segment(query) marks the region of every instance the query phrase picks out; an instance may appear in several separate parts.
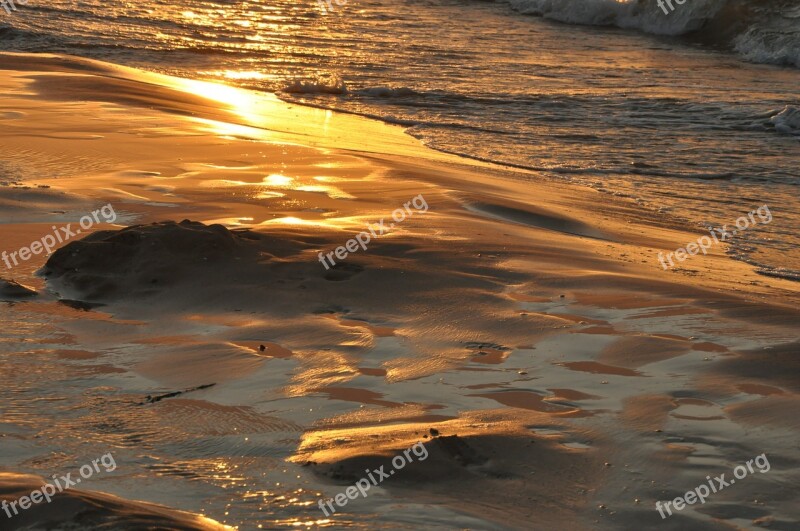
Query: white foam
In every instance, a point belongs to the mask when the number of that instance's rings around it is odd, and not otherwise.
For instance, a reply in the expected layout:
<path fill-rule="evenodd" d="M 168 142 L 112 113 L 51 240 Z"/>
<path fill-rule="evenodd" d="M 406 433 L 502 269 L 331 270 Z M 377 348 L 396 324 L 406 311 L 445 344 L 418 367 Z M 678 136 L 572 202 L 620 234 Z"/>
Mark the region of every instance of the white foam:
<path fill-rule="evenodd" d="M 522 13 L 542 16 L 546 18 L 568 23 L 607 26 L 613 26 L 630 29 L 637 29 L 650 33 L 666 35 L 678 35 L 699 29 L 705 21 L 714 17 L 725 4 L 725 0 L 690 0 L 680 6 L 673 0 L 674 10 L 666 13 L 652 0 L 507 0 L 512 7 Z"/>
<path fill-rule="evenodd" d="M 800 33 L 796 32 L 789 33 L 758 27 L 751 27 L 748 31 L 738 36 L 734 42 L 735 50 L 749 60 L 757 63 L 780 64 L 786 64 L 800 67 Z"/>
<path fill-rule="evenodd" d="M 349 91 L 344 81 L 338 75 L 331 75 L 329 76 L 321 75 L 310 79 L 295 79 L 282 88 L 282 92 L 297 94 L 345 94 Z"/>
<path fill-rule="evenodd" d="M 719 46 L 732 47 L 747 60 L 759 63 L 800 66 L 800 6 L 794 5 L 793 0 L 773 0 L 769 3 L 763 3 L 756 0 L 684 0 L 684 4 L 678 4 L 679 0 L 664 0 L 664 8 L 660 7 L 657 0 L 504 0 L 516 10 L 524 14 L 536 15 L 566 23 L 602 26 L 614 26 L 626 29 L 634 29 L 652 34 L 677 36 L 703 29 L 706 39 L 710 38 Z M 731 31 L 742 32 L 735 36 L 719 28 L 727 28 Z M 740 28 L 730 26 L 739 23 L 744 25 Z M 667 3 L 675 7 L 671 11 Z"/>
<path fill-rule="evenodd" d="M 776 131 L 787 134 L 800 135 L 800 107 L 787 105 L 779 112 L 771 116 L 770 120 L 774 125 Z"/>

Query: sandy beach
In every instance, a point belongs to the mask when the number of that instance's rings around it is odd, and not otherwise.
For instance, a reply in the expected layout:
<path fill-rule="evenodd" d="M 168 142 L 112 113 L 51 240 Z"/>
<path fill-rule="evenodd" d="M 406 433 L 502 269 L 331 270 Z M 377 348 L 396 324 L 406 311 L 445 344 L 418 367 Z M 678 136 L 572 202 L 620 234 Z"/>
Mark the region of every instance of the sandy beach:
<path fill-rule="evenodd" d="M 0 431 L 0 499 L 11 503 L 49 479 L 112 452 L 117 466 L 9 518 L 0 511 L 0 529 L 59 529 L 72 518 L 86 529 L 346 528 L 383 529 L 795 529 L 800 520 L 797 409 L 800 404 L 800 290 L 796 281 L 757 273 L 753 265 L 731 258 L 723 241 L 665 270 L 658 259 L 708 234 L 620 194 L 434 151 L 395 126 L 352 115 L 283 102 L 271 94 L 177 78 L 67 55 L 2 53 L 0 57 L 1 249 L 17 255 L 3 270 L 0 366 L 4 390 Z M 660 514 L 655 503 L 673 500 L 722 474 L 739 480 L 698 502 Z M 393 474 L 343 504 L 323 505 L 383 465 Z M 63 239 L 52 254 L 32 252 L 50 234 Z M 393 459 L 420 442 L 426 457 L 408 452 L 402 471 Z M 740 479 L 735 467 L 759 462 Z M 773 227 L 785 223 L 775 209 Z"/>

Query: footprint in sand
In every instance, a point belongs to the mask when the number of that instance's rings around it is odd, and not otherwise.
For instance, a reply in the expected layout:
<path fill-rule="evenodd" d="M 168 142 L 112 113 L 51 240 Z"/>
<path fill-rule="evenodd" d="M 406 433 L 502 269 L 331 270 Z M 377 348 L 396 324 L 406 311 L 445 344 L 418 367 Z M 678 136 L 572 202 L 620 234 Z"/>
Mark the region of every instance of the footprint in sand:
<path fill-rule="evenodd" d="M 364 267 L 357 264 L 341 263 L 334 266 L 325 272 L 324 277 L 326 280 L 333 281 L 344 281 L 363 271 Z"/>

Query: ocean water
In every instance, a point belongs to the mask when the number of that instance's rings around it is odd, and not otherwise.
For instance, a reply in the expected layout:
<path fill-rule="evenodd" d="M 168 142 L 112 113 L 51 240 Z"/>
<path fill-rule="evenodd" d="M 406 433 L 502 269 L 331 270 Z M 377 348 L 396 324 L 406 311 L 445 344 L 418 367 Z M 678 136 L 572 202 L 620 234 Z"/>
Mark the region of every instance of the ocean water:
<path fill-rule="evenodd" d="M 729 225 L 758 206 L 769 205 L 774 221 L 738 233 L 730 254 L 751 262 L 764 274 L 800 280 L 800 3 L 796 0 L 692 0 L 665 14 L 654 0 L 508 0 L 497 2 L 462 0 L 345 0 L 329 9 L 315 0 L 221 1 L 33 1 L 10 15 L 0 12 L 0 46 L 1 50 L 68 53 L 185 77 L 210 79 L 275 93 L 286 100 L 370 116 L 407 126 L 408 132 L 435 149 L 531 170 L 552 177 L 583 182 L 604 192 L 627 196 L 655 214 L 698 227 Z"/>

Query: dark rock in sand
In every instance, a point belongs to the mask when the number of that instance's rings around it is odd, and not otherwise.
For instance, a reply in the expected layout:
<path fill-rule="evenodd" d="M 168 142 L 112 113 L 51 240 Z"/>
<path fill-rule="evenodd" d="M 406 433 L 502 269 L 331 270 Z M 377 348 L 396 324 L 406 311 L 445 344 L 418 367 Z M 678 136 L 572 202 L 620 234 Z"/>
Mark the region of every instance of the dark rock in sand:
<path fill-rule="evenodd" d="M 12 280 L 7 280 L 0 278 L 0 299 L 5 300 L 16 300 L 28 298 L 36 296 L 38 293 L 33 289 L 22 285 Z"/>
<path fill-rule="evenodd" d="M 61 304 L 76 310 L 85 311 L 90 311 L 96 308 L 104 306 L 103 304 L 99 303 L 93 303 L 68 299 L 62 299 L 58 301 Z"/>
<path fill-rule="evenodd" d="M 173 221 L 134 226 L 114 231 L 98 231 L 78 241 L 73 241 L 52 254 L 40 272 L 47 280 L 50 287 L 62 295 L 87 301 L 113 300 L 122 296 L 147 295 L 175 284 L 199 269 L 210 270 L 220 261 L 231 258 L 240 248 L 242 237 L 217 224 L 208 226 L 201 223 L 185 220 L 179 223 Z"/>

